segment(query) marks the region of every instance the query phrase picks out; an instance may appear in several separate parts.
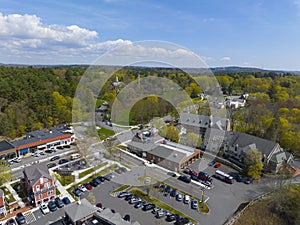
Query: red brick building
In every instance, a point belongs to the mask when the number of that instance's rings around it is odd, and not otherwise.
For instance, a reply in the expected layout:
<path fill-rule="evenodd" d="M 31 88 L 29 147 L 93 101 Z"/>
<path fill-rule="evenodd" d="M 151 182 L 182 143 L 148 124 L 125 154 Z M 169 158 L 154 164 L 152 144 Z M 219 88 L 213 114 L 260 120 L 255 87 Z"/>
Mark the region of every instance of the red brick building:
<path fill-rule="evenodd" d="M 4 218 L 7 214 L 6 208 L 5 206 L 4 193 L 2 189 L 0 189 L 0 217 L 4 216 Z"/>
<path fill-rule="evenodd" d="M 40 206 L 44 203 L 46 203 L 50 200 L 54 199 L 56 196 L 56 185 L 55 187 L 54 179 L 49 173 L 46 163 L 42 163 L 27 167 L 23 170 L 25 182 L 25 187 L 27 190 L 29 201 L 36 206 Z"/>

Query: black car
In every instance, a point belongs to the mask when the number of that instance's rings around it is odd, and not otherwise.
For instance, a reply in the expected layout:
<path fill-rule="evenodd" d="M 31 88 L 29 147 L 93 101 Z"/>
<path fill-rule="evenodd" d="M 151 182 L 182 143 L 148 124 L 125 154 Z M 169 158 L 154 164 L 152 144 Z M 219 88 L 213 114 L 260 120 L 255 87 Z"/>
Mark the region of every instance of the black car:
<path fill-rule="evenodd" d="M 177 220 L 176 221 L 174 224 L 177 225 L 184 225 L 189 223 L 191 221 L 187 218 L 180 218 Z"/>
<path fill-rule="evenodd" d="M 48 206 L 50 210 L 51 212 L 52 210 L 52 212 L 57 210 L 56 204 L 52 201 L 51 200 L 48 204 Z"/>
<path fill-rule="evenodd" d="M 148 203 L 144 201 L 140 201 L 136 203 L 135 202 L 134 208 L 140 208 Z"/>
<path fill-rule="evenodd" d="M 178 190 L 174 189 L 170 192 L 170 196 L 173 197 L 175 197 L 177 195 L 177 191 Z"/>
<path fill-rule="evenodd" d="M 16 223 L 14 219 L 13 218 L 9 219 L 6 223 L 6 225 L 16 225 Z"/>
<path fill-rule="evenodd" d="M 238 174 L 236 178 L 237 183 L 238 182 L 241 182 L 243 178 L 244 177 L 240 174 Z"/>
<path fill-rule="evenodd" d="M 100 176 L 96 178 L 98 179 L 102 182 L 104 182 L 106 180 L 103 176 Z"/>
<path fill-rule="evenodd" d="M 51 154 L 52 153 L 57 152 L 53 149 L 47 149 L 49 150 L 45 150 L 45 153 Z"/>
<path fill-rule="evenodd" d="M 151 210 L 155 208 L 157 206 L 154 204 L 149 203 L 149 204 L 143 206 L 142 210 L 145 211 Z"/>
<path fill-rule="evenodd" d="M 126 214 L 123 219 L 128 222 L 130 222 L 130 215 L 128 214 Z"/>
<path fill-rule="evenodd" d="M 58 165 L 55 163 L 50 163 L 48 164 L 47 165 L 48 168 L 52 168 Z"/>
<path fill-rule="evenodd" d="M 55 156 L 51 158 L 50 161 L 54 161 L 60 159 L 60 156 Z"/>
<path fill-rule="evenodd" d="M 199 182 L 200 182 L 200 179 L 198 178 L 199 177 L 193 174 L 191 175 L 191 179 L 196 181 Z"/>
<path fill-rule="evenodd" d="M 246 184 L 254 183 L 253 182 L 253 178 L 249 177 L 243 182 Z"/>
<path fill-rule="evenodd" d="M 123 173 L 128 171 L 127 170 L 125 167 L 121 167 L 120 169 Z"/>
<path fill-rule="evenodd" d="M 166 173 L 170 176 L 175 177 L 177 176 L 176 173 L 172 172 L 170 172 Z"/>
<path fill-rule="evenodd" d="M 179 176 L 178 179 L 187 183 L 190 183 L 191 182 L 191 178 L 187 176 L 183 175 L 184 176 Z"/>
<path fill-rule="evenodd" d="M 58 208 L 62 208 L 64 205 L 63 201 L 58 197 L 56 197 L 54 201 L 55 201 L 55 205 L 56 204 Z"/>
<path fill-rule="evenodd" d="M 60 160 L 59 160 L 58 164 L 62 164 L 66 163 L 70 161 L 69 159 L 62 159 Z"/>
<path fill-rule="evenodd" d="M 24 215 L 20 212 L 18 213 L 17 213 L 15 218 L 19 225 L 20 224 L 25 224 L 26 222 Z"/>
<path fill-rule="evenodd" d="M 93 187 L 97 187 L 98 186 L 98 182 L 97 182 L 94 180 L 93 179 L 90 183 Z"/>
<path fill-rule="evenodd" d="M 166 220 L 167 222 L 171 222 L 177 220 L 181 219 L 179 218 L 181 217 L 177 214 L 170 214 L 172 215 L 167 215 Z"/>
<path fill-rule="evenodd" d="M 164 191 L 166 196 L 168 194 L 171 192 L 171 187 L 169 186 L 167 186 Z"/>
<path fill-rule="evenodd" d="M 93 181 L 97 182 L 98 185 L 101 184 L 101 180 L 98 178 L 94 178 Z"/>
<path fill-rule="evenodd" d="M 137 198 L 137 196 L 132 194 L 125 197 L 126 202 L 127 201 L 129 201 L 133 198 Z"/>

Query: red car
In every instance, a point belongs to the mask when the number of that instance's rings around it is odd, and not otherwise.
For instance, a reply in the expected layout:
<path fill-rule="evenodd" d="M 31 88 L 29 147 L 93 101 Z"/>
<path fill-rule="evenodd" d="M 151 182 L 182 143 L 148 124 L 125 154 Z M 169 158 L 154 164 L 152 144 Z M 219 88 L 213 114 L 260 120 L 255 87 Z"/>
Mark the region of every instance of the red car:
<path fill-rule="evenodd" d="M 221 165 L 221 163 L 215 163 L 214 167 L 217 168 L 219 168 Z"/>
<path fill-rule="evenodd" d="M 83 185 L 89 190 L 92 190 L 93 188 L 91 184 L 87 183 Z"/>

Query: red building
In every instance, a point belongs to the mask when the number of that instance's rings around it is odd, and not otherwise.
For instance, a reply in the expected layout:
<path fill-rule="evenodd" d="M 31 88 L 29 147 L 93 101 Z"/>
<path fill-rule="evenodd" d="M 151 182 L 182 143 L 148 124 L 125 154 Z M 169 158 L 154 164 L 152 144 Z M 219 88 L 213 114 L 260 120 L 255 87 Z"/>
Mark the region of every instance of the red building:
<path fill-rule="evenodd" d="M 40 206 L 44 203 L 46 203 L 50 200 L 54 199 L 56 196 L 56 187 L 54 181 L 54 179 L 49 173 L 46 163 L 42 163 L 27 167 L 23 170 L 25 182 L 25 187 L 27 190 L 29 201 L 36 206 Z"/>
<path fill-rule="evenodd" d="M 6 208 L 5 206 L 4 193 L 2 189 L 0 189 L 0 217 L 4 216 L 4 218 L 7 214 Z"/>

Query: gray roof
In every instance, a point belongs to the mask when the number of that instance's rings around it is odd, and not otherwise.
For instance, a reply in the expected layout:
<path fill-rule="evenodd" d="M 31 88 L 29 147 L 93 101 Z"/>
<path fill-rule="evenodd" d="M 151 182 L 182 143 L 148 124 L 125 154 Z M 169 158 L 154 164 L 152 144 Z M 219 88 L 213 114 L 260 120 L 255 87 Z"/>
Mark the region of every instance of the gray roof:
<path fill-rule="evenodd" d="M 41 141 L 42 140 L 46 140 L 52 138 L 61 136 L 70 132 L 65 132 L 70 128 L 64 125 L 61 125 L 61 126 L 54 127 L 49 130 L 51 131 L 43 131 L 39 130 L 30 132 L 26 134 L 26 137 L 20 140 L 15 140 L 17 141 L 12 142 L 12 145 L 16 147 L 23 145 L 28 144 L 35 142 Z"/>
<path fill-rule="evenodd" d="M 147 151 L 151 149 L 156 146 L 156 144 L 152 142 L 147 143 L 143 142 L 131 141 L 128 143 L 127 144 L 127 145 L 129 148 L 132 147 L 139 149 L 141 151 Z"/>
<path fill-rule="evenodd" d="M 215 151 L 219 150 L 222 145 L 225 138 L 226 132 L 226 131 L 213 128 L 208 128 L 205 133 L 203 144 L 205 145 L 207 150 L 214 151 Z"/>
<path fill-rule="evenodd" d="M 167 159 L 168 160 L 176 163 L 180 163 L 184 158 L 188 156 L 188 152 L 184 153 L 183 151 L 180 151 L 166 147 L 162 145 L 160 145 L 149 151 L 147 152 L 153 155 L 154 155 L 163 159 Z"/>
<path fill-rule="evenodd" d="M 226 137 L 228 145 L 233 146 L 239 145 L 238 146 L 238 147 L 243 148 L 250 145 L 255 144 L 258 150 L 262 152 L 262 154 L 267 156 L 267 158 L 278 145 L 276 142 L 261 138 L 251 135 L 239 132 L 226 132 Z"/>
<path fill-rule="evenodd" d="M 37 164 L 27 167 L 24 168 L 24 175 L 25 173 L 27 177 L 30 182 L 31 185 L 35 184 L 41 177 L 44 177 L 52 180 L 53 179 L 49 173 L 48 166 L 47 168 L 47 163 L 41 163 Z"/>
<path fill-rule="evenodd" d="M 132 222 L 127 222 L 123 220 L 121 216 L 118 212 L 114 213 L 113 214 L 109 208 L 105 208 L 101 213 L 100 215 L 101 217 L 106 219 L 107 220 L 116 225 L 131 225 L 129 224 L 136 225 L 140 225 L 140 223 L 136 221 L 131 223 Z"/>
<path fill-rule="evenodd" d="M 272 161 L 278 163 L 282 163 L 284 161 L 289 159 L 290 158 L 292 154 L 287 152 L 281 151 L 279 152 L 278 152 L 272 155 L 271 160 Z"/>
<path fill-rule="evenodd" d="M 80 204 L 77 202 L 69 205 L 64 208 L 64 209 L 66 213 L 73 222 L 79 221 L 80 220 L 97 212 L 97 210 L 88 200 L 84 198 L 85 199 L 81 199 Z"/>
<path fill-rule="evenodd" d="M 195 114 L 185 113 L 181 113 L 180 116 L 180 123 L 184 125 L 195 126 L 193 127 L 203 128 L 207 128 L 212 127 L 223 130 L 226 130 L 227 124 L 228 123 L 226 118 L 222 118 L 218 117 L 201 115 Z"/>
<path fill-rule="evenodd" d="M 0 152 L 8 150 L 16 148 L 12 145 L 12 144 L 5 140 L 4 140 L 0 142 Z"/>

